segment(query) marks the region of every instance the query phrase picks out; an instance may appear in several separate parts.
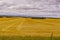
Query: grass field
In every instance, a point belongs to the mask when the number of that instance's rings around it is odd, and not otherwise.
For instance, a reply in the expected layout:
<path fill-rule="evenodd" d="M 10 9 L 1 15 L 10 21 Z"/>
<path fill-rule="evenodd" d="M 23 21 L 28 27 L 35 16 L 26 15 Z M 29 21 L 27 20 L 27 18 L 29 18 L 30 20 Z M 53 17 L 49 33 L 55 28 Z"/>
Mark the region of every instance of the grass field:
<path fill-rule="evenodd" d="M 23 38 L 26 38 L 26 40 L 30 40 L 31 39 L 31 40 L 35 40 L 34 38 L 36 38 L 36 40 L 38 39 L 40 40 L 41 39 L 42 40 L 46 39 L 46 40 L 51 40 L 51 35 L 53 36 L 53 40 L 60 40 L 59 38 L 60 38 L 59 36 L 60 36 L 60 19 L 31 19 L 31 18 L 20 18 L 18 17 L 18 18 L 0 18 L 0 40 L 6 40 L 4 39 L 6 37 L 7 39 L 10 40 L 10 38 L 11 38 L 11 40 L 13 40 L 14 39 L 14 40 L 17 40 L 18 39 L 19 40 L 20 37 L 23 36 L 21 40 L 25 40 L 25 39 L 23 39 Z M 31 36 L 30 39 L 24 36 L 28 36 L 28 37 Z M 13 36 L 13 37 L 10 37 L 10 36 Z M 15 37 L 15 36 L 18 36 L 18 37 Z M 37 38 L 37 36 L 40 36 Z M 54 34 L 52 35 L 52 33 Z M 17 38 L 15 39 L 15 38 Z M 7 37 L 6 36 L 7 36 Z M 9 38 L 8 38 L 9 37 Z M 40 38 L 40 39 L 39 38 Z"/>
<path fill-rule="evenodd" d="M 52 37 L 46 37 L 34 36 L 30 37 L 32 36 L 24 36 L 26 37 L 20 36 L 0 36 L 0 40 L 60 40 L 60 37 L 56 37 L 50 38 Z"/>
<path fill-rule="evenodd" d="M 51 38 L 49 37 L 35 37 L 27 36 L 23 37 L 19 36 L 8 36 L 10 37 L 4 36 L 0 36 L 0 40 L 51 40 Z M 54 39 L 55 39 L 55 38 L 54 37 Z"/>

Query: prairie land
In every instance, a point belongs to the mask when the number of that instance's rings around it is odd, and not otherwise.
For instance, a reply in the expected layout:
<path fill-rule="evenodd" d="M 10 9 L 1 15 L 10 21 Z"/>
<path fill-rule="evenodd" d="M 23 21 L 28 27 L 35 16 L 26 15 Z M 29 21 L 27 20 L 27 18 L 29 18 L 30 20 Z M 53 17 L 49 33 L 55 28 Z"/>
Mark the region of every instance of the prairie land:
<path fill-rule="evenodd" d="M 45 38 L 49 37 L 50 38 L 52 34 L 53 37 L 59 37 L 60 35 L 60 19 L 48 19 L 50 18 L 44 19 L 37 19 L 25 18 L 21 18 L 17 17 L 19 18 L 0 18 L 0 36 L 23 36 L 23 37 L 26 36 L 30 36 L 35 37 L 33 36 L 39 37 L 37 36 L 42 37 L 47 37 Z M 15 37 L 15 38 L 16 38 L 17 37 Z M 58 39 L 59 39 L 60 38 L 58 38 Z M 41 40 L 42 40 L 42 39 L 41 38 Z M 47 39 L 46 38 L 46 40 L 47 40 Z"/>

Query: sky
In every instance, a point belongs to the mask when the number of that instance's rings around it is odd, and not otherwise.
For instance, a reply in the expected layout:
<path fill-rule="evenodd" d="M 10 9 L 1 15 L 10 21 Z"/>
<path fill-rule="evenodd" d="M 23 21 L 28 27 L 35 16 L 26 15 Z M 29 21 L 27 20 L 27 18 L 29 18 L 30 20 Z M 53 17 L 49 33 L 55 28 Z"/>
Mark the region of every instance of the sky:
<path fill-rule="evenodd" d="M 15 15 L 20 16 L 25 16 L 29 17 L 27 16 L 34 17 L 42 17 L 40 16 L 45 17 L 59 17 L 60 19 L 60 1 L 58 0 L 59 1 L 55 0 L 0 0 L 0 15 L 13 15 L 17 16 Z"/>

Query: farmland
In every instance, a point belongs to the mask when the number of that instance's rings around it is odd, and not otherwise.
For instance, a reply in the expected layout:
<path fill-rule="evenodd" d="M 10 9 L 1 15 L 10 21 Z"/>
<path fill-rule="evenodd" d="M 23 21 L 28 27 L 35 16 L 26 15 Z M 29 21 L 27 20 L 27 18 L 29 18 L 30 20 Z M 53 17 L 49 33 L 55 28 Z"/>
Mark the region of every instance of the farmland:
<path fill-rule="evenodd" d="M 34 36 L 38 37 L 39 36 L 41 38 L 41 37 L 46 37 L 47 38 L 48 37 L 50 40 L 51 34 L 53 33 L 53 37 L 59 37 L 60 36 L 60 19 L 31 19 L 31 18 L 20 18 L 19 16 L 18 18 L 0 18 L 0 36 L 24 36 L 22 38 L 24 38 L 25 36 L 31 36 L 34 37 Z M 0 38 L 2 38 L 0 37 Z M 15 37 L 16 38 L 16 37 Z M 59 39 L 59 38 L 58 39 Z M 42 40 L 42 39 L 41 39 Z M 47 40 L 47 39 L 46 40 Z"/>

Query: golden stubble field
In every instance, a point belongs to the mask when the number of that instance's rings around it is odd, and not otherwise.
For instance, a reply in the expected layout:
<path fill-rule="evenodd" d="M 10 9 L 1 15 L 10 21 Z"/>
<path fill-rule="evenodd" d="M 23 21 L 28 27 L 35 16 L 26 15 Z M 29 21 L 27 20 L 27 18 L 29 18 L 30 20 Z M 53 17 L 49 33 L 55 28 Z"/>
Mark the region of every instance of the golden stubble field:
<path fill-rule="evenodd" d="M 53 36 L 60 36 L 60 19 L 37 19 L 25 18 L 21 18 L 17 17 L 19 18 L 0 18 L 0 35 L 13 36 L 11 35 L 24 36 L 30 36 L 28 35 L 33 36 L 43 36 L 48 37 L 46 36 L 51 36 L 51 35 L 53 31 Z"/>

